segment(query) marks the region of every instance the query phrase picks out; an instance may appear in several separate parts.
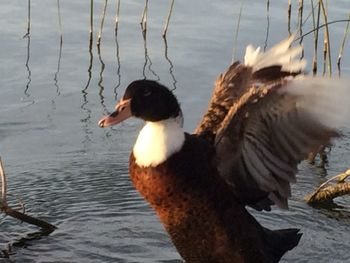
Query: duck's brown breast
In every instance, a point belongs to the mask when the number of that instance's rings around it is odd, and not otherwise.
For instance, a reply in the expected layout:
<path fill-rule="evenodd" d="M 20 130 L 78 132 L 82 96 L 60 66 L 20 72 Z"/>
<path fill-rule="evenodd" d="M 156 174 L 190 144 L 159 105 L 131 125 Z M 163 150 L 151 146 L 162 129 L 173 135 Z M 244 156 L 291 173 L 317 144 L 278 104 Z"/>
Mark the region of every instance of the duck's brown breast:
<path fill-rule="evenodd" d="M 267 257 L 261 253 L 261 240 L 258 236 L 254 225 L 251 221 L 250 215 L 240 205 L 228 189 L 226 184 L 216 175 L 216 169 L 212 167 L 211 163 L 210 154 L 206 148 L 200 149 L 195 156 L 192 150 L 188 150 L 186 143 L 183 149 L 158 167 L 138 167 L 132 154 L 130 160 L 130 172 L 131 178 L 136 188 L 155 210 L 181 256 L 189 263 L 194 262 L 267 262 L 262 259 Z M 257 236 L 253 238 L 258 240 L 256 246 L 251 246 L 251 234 Z M 244 227 L 244 223 L 252 226 Z"/>

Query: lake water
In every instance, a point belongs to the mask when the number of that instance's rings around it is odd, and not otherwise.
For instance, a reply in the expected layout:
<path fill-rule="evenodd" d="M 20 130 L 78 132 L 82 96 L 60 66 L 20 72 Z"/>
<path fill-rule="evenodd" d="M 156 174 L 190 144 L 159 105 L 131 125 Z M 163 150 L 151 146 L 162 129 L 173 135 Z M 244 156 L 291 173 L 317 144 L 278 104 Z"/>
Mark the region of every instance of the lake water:
<path fill-rule="evenodd" d="M 240 1 L 176 1 L 169 28 L 166 47 L 161 34 L 169 3 L 165 1 L 149 1 L 147 43 L 144 42 L 139 24 L 144 1 L 121 1 L 120 19 L 117 42 L 114 35 L 115 1 L 109 1 L 103 30 L 100 57 L 97 52 L 96 40 L 104 1 L 95 1 L 94 12 L 93 50 L 89 53 L 89 35 L 90 1 L 59 1 L 62 21 L 63 43 L 60 57 L 59 19 L 56 1 L 31 0 L 31 33 L 26 38 L 28 1 L 2 0 L 0 11 L 0 152 L 8 179 L 9 199 L 13 205 L 19 197 L 25 203 L 27 213 L 56 225 L 58 229 L 48 236 L 22 242 L 17 242 L 31 236 L 39 229 L 0 215 L 0 249 L 10 253 L 10 259 L 0 259 L 3 262 L 182 262 L 154 213 L 133 188 L 128 176 L 128 159 L 131 148 L 142 123 L 136 120 L 130 120 L 115 128 L 101 129 L 96 125 L 99 118 L 111 110 L 130 81 L 146 77 L 158 80 L 172 88 L 181 102 L 185 118 L 186 131 L 192 131 L 206 108 L 216 76 L 231 63 Z M 289 227 L 301 228 L 303 236 L 298 247 L 285 255 L 282 262 L 350 262 L 350 213 L 349 196 L 336 199 L 339 208 L 315 210 L 304 203 L 303 198 L 327 178 L 350 167 L 350 131 L 344 130 L 344 138 L 338 141 L 329 156 L 329 163 L 326 169 L 304 163 L 300 167 L 298 183 L 294 187 L 289 211 L 274 210 L 270 213 L 253 213 L 264 226 L 274 229 Z M 247 43 L 268 47 L 287 36 L 287 1 L 271 1 L 268 14 L 265 1 L 246 0 L 243 9 L 236 48 L 236 58 L 242 58 Z M 346 19 L 350 10 L 350 1 L 339 0 L 329 3 L 329 20 Z M 340 23 L 330 26 L 332 57 L 335 66 L 345 24 Z M 342 74 L 350 76 L 350 44 L 346 43 L 342 64 Z M 312 34 L 304 38 L 305 57 L 312 58 Z M 293 7 L 291 26 L 293 31 L 297 25 L 297 3 Z M 306 32 L 313 26 L 310 17 L 302 29 Z M 304 15 L 305 21 L 311 9 L 307 0 Z M 322 71 L 322 55 L 320 51 L 320 71 Z"/>

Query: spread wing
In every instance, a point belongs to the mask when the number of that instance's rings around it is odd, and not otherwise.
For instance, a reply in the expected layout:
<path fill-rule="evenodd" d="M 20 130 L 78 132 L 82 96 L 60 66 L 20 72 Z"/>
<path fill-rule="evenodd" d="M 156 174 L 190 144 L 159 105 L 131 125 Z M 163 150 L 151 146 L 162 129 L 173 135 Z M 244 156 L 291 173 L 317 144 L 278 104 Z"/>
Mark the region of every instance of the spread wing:
<path fill-rule="evenodd" d="M 204 126 L 205 117 L 197 130 L 198 134 L 212 132 L 217 153 L 217 165 L 220 173 L 233 188 L 237 196 L 245 203 L 259 210 L 270 210 L 270 205 L 275 204 L 282 208 L 287 208 L 287 199 L 291 196 L 290 183 L 294 182 L 298 163 L 306 157 L 308 153 L 316 149 L 321 145 L 328 144 L 332 138 L 339 135 L 334 128 L 346 122 L 346 114 L 350 113 L 348 104 L 345 100 L 350 97 L 350 91 L 346 89 L 347 83 L 338 79 L 331 79 L 307 77 L 302 79 L 284 78 L 288 75 L 295 75 L 302 70 L 305 65 L 305 61 L 294 61 L 293 57 L 301 51 L 300 47 L 290 48 L 291 39 L 287 39 L 266 53 L 259 53 L 258 48 L 256 51 L 248 50 L 244 67 L 250 69 L 249 81 L 242 82 L 246 86 L 240 87 L 241 91 L 238 97 L 230 98 L 231 106 L 225 109 L 226 115 L 219 115 L 220 122 L 214 122 L 205 129 L 200 129 Z M 210 104 L 208 112 L 205 116 L 209 119 L 210 111 L 215 112 L 212 108 L 221 108 L 214 104 Z M 228 87 L 236 86 L 229 82 L 223 82 Z"/>
<path fill-rule="evenodd" d="M 335 128 L 345 124 L 349 115 L 349 107 L 345 98 L 349 98 L 350 93 L 344 81 L 309 77 L 299 80 L 293 80 L 255 89 L 253 88 L 246 94 L 241 99 L 226 117 L 225 124 L 216 136 L 216 146 L 219 170 L 221 175 L 233 186 L 238 197 L 245 203 L 259 210 L 263 209 L 270 210 L 270 205 L 275 204 L 282 208 L 287 208 L 287 199 L 291 196 L 290 183 L 294 182 L 298 163 L 306 157 L 311 151 L 315 151 L 322 145 L 329 144 L 331 139 L 340 135 Z"/>
<path fill-rule="evenodd" d="M 306 60 L 295 60 L 294 58 L 302 52 L 302 46 L 291 48 L 290 46 L 296 36 L 292 35 L 275 46 L 265 53 L 261 53 L 259 48 L 255 49 L 251 46 L 247 47 L 244 64 L 237 62 L 233 63 L 223 74 L 220 74 L 216 81 L 211 99 L 208 106 L 208 109 L 194 133 L 212 139 L 214 138 L 218 130 L 222 127 L 224 119 L 234 104 L 239 101 L 242 96 L 256 83 L 268 83 L 280 81 L 283 77 L 299 75 L 306 65 Z"/>

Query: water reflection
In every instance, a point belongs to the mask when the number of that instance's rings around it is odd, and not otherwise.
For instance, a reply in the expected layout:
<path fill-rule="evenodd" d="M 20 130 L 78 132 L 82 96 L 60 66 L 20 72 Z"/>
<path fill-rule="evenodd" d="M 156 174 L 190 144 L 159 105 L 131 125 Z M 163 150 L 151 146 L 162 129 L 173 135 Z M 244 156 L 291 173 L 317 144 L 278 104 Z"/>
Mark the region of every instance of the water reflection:
<path fill-rule="evenodd" d="M 106 111 L 106 107 L 104 103 L 104 98 L 103 91 L 104 93 L 103 78 L 103 73 L 105 68 L 105 64 L 103 60 L 102 59 L 100 47 L 100 45 L 98 45 L 98 57 L 101 64 L 101 69 L 100 69 L 98 85 L 100 87 L 99 94 L 100 98 L 100 102 L 104 110 Z"/>
<path fill-rule="evenodd" d="M 264 43 L 264 51 L 266 51 L 268 39 L 269 39 L 270 23 L 270 1 L 268 0 L 266 6 L 266 18 L 267 22 L 266 31 L 266 35 Z"/>
<path fill-rule="evenodd" d="M 63 45 L 62 35 L 60 38 L 59 53 L 57 65 L 57 69 L 54 75 L 54 85 L 56 88 L 56 93 L 58 97 L 60 94 L 60 92 L 58 82 L 58 76 L 60 71 L 60 67 L 62 54 L 62 43 Z"/>
<path fill-rule="evenodd" d="M 170 66 L 169 69 L 169 73 L 173 81 L 172 86 L 173 84 L 173 88 L 172 91 L 173 91 L 177 88 L 176 85 L 177 81 L 173 72 L 174 66 L 172 62 L 168 56 L 168 49 L 167 38 L 165 37 L 163 38 L 164 42 L 164 47 L 165 45 L 164 51 L 165 49 L 164 54 L 165 58 L 168 62 Z"/>
<path fill-rule="evenodd" d="M 31 70 L 29 65 L 30 57 L 30 36 L 29 32 L 23 37 L 27 38 L 27 54 L 25 66 L 27 71 L 27 80 L 28 80 L 25 87 L 24 92 L 25 96 L 28 97 L 30 96 L 28 90 L 29 92 L 29 88 L 31 81 Z"/>
<path fill-rule="evenodd" d="M 144 56 L 145 60 L 142 72 L 144 79 L 147 79 L 146 72 L 146 67 L 147 67 L 150 73 L 155 77 L 158 82 L 160 79 L 159 75 L 152 69 L 152 62 L 148 54 L 147 43 L 147 31 L 143 29 L 141 24 L 141 26 L 142 33 L 144 48 Z M 148 68 L 147 66 L 148 64 Z"/>
<path fill-rule="evenodd" d="M 121 83 L 121 66 L 119 45 L 118 38 L 118 20 L 117 18 L 119 18 L 119 9 L 120 3 L 118 0 L 118 5 L 116 20 L 115 35 L 116 54 L 117 64 L 117 71 L 116 69 L 117 77 L 117 83 L 114 88 L 114 92 L 115 100 L 117 99 L 117 89 L 120 87 Z"/>
<path fill-rule="evenodd" d="M 90 108 L 88 106 L 88 100 L 87 95 L 88 97 L 88 93 L 87 91 L 91 82 L 92 76 L 93 53 L 92 50 L 93 39 L 93 35 L 90 31 L 89 37 L 89 46 L 88 50 L 89 56 L 89 64 L 87 72 L 88 72 L 88 78 L 87 82 L 85 86 L 81 91 L 83 95 L 83 97 L 82 95 L 83 101 L 80 107 L 83 111 L 85 113 L 85 117 L 80 120 L 80 121 L 83 125 L 84 136 L 84 140 L 82 142 L 86 147 L 86 143 L 91 142 L 90 134 L 92 133 L 90 126 L 90 121 L 92 112 Z"/>
<path fill-rule="evenodd" d="M 59 33 L 60 37 L 59 44 L 59 53 L 57 65 L 57 69 L 54 76 L 54 84 L 56 88 L 56 93 L 58 97 L 60 94 L 58 82 L 58 76 L 60 71 L 60 67 L 62 54 L 63 38 L 62 23 L 60 7 L 60 0 L 57 0 L 57 7 L 59 26 Z"/>

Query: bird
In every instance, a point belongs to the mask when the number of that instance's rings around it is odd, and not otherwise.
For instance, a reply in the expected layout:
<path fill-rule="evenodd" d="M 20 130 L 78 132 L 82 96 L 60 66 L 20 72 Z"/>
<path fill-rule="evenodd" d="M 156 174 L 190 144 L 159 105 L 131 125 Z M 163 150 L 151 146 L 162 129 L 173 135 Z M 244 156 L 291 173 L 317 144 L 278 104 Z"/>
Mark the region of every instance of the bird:
<path fill-rule="evenodd" d="M 270 211 L 273 205 L 283 209 L 288 209 L 288 199 L 291 195 L 290 184 L 296 181 L 297 165 L 311 152 L 341 136 L 340 127 L 348 124 L 350 107 L 346 100 L 350 94 L 346 79 L 309 76 L 305 73 L 306 60 L 299 57 L 304 48 L 300 45 L 292 46 L 296 35 L 292 35 L 264 52 L 250 45 L 246 48 L 244 62 L 234 62 L 217 78 L 207 110 L 193 133 L 185 132 L 183 128 L 183 114 L 175 93 L 157 81 L 144 79 L 132 81 L 127 87 L 123 96 L 111 114 L 103 117 L 97 124 L 103 128 L 121 123 L 131 117 L 138 118 L 146 122 L 138 135 L 130 155 L 129 164 L 130 177 L 134 186 L 155 211 L 181 257 L 188 263 L 199 262 L 223 263 L 230 262 L 278 262 L 286 252 L 297 246 L 302 235 L 297 228 L 271 230 L 261 225 L 247 210 L 247 205 L 259 211 Z"/>

